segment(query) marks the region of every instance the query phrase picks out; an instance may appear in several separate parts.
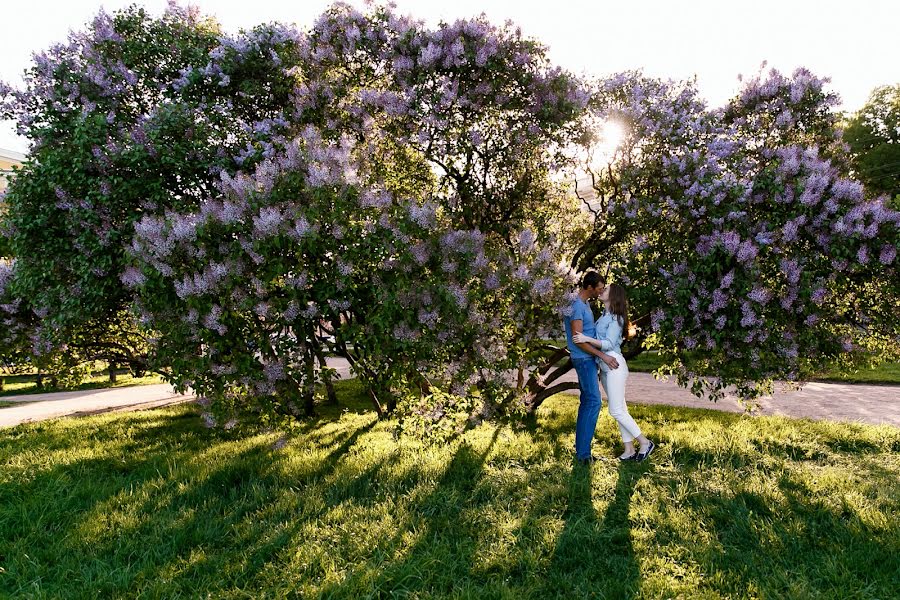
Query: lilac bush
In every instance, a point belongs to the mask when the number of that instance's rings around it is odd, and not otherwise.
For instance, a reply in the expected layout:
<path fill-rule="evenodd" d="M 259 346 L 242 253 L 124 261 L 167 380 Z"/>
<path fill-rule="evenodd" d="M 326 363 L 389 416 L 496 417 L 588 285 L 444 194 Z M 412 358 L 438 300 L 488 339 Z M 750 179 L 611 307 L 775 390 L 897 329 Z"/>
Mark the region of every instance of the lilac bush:
<path fill-rule="evenodd" d="M 259 72 L 296 77 L 283 110 L 240 124 L 251 137 L 232 157 L 238 172 L 221 171 L 220 181 L 196 210 L 150 214 L 137 223 L 131 253 L 139 263 L 122 277 L 137 292 L 144 325 L 159 332 L 154 354 L 178 386 L 190 386 L 203 395 L 217 424 L 246 409 L 261 410 L 269 420 L 310 411 L 326 351 L 347 357 L 381 413 L 393 411 L 400 399 L 409 417 L 431 431 L 451 412 L 463 422 L 522 409 L 523 382 L 509 386 L 505 373 L 529 368 L 533 348 L 557 326 L 559 296 L 570 284 L 568 270 L 559 266 L 561 216 L 543 206 L 531 211 L 526 203 L 565 206 L 561 194 L 540 175 L 539 149 L 549 165 L 552 145 L 585 101 L 572 91 L 576 81 L 548 67 L 540 52 L 525 56 L 520 50 L 534 46 L 512 31 L 498 30 L 479 20 L 430 31 L 381 9 L 367 15 L 336 5 L 306 35 L 279 26 L 223 39 L 206 64 L 182 71 L 176 87 L 188 98 L 218 87 L 246 89 Z M 462 165 L 452 119 L 495 122 L 502 117 L 512 125 L 482 136 L 502 149 L 489 158 L 487 145 Z M 469 213 L 502 194 L 518 194 L 516 211 L 493 222 Z M 460 82 L 483 81 L 506 68 L 510 77 L 488 84 L 458 93 Z M 531 128 L 529 159 L 511 150 L 524 136 L 520 127 Z M 443 122 L 433 123 L 434 89 L 458 91 L 441 95 Z M 443 49 L 452 34 L 465 51 L 449 62 Z M 535 114 L 524 93 L 547 105 Z M 490 94 L 519 96 L 506 106 Z M 288 44 L 287 51 L 265 50 L 266 43 Z M 230 104 L 221 113 L 249 115 Z M 464 397 L 477 388 L 478 403 Z M 516 168 L 524 179 L 509 176 Z"/>
<path fill-rule="evenodd" d="M 583 249 L 580 258 L 609 261 L 630 290 L 646 347 L 657 347 L 668 361 L 667 370 L 699 394 L 718 395 L 731 384 L 743 398 L 751 398 L 769 390 L 773 379 L 801 380 L 832 362 L 853 356 L 852 350 L 865 350 L 871 358 L 896 352 L 898 338 L 896 254 L 898 215 L 883 198 L 872 198 L 848 174 L 835 113 L 830 110 L 836 98 L 825 89 L 825 81 L 800 68 L 789 78 L 773 70 L 748 81 L 739 95 L 724 108 L 711 110 L 699 99 L 693 86 L 650 79 L 627 73 L 601 82 L 595 118 L 619 120 L 627 125 L 628 137 L 605 171 L 594 170 L 596 224 L 591 247 Z"/>
<path fill-rule="evenodd" d="M 202 204 L 199 211 L 146 217 L 138 223 L 131 251 L 139 263 L 122 278 L 140 292 L 139 306 L 146 326 L 163 333 L 156 342 L 156 356 L 171 368 L 171 380 L 179 386 L 189 386 L 207 400 L 210 418 L 221 423 L 248 411 L 259 411 L 270 420 L 311 411 L 316 383 L 320 382 L 323 353 L 337 348 L 352 361 L 355 373 L 367 384 L 379 414 L 394 409 L 397 398 L 414 390 L 418 392 L 454 389 L 461 395 L 486 369 L 497 379 L 505 333 L 491 325 L 505 322 L 489 311 L 532 302 L 551 302 L 563 276 L 550 256 L 528 245 L 514 256 L 477 231 L 453 229 L 435 205 L 398 197 L 383 186 L 360 184 L 361 165 L 352 164 L 349 141 L 329 145 L 311 125 L 249 174 L 223 175 L 218 197 Z M 492 410 L 502 398 L 486 395 L 477 410 Z M 334 345 L 327 340 L 325 332 L 335 335 Z M 498 296 L 511 299 L 498 304 Z"/>

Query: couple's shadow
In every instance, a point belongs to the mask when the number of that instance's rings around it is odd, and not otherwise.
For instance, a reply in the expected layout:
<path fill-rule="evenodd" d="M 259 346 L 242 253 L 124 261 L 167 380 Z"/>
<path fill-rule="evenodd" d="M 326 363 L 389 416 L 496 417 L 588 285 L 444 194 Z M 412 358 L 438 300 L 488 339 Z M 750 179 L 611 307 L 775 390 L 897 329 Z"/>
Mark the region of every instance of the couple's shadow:
<path fill-rule="evenodd" d="M 640 569 L 633 550 L 631 524 L 629 515 L 631 500 L 638 482 L 647 471 L 632 464 L 619 464 L 616 476 L 601 463 L 590 467 L 576 464 L 572 470 L 569 482 L 568 501 L 563 529 L 558 539 L 549 568 L 549 580 L 558 582 L 555 588 L 559 596 L 624 598 L 636 595 L 639 585 Z M 612 487 L 605 485 L 606 493 L 594 491 L 594 477 L 602 477 L 605 469 L 606 476 L 616 477 Z M 607 504 L 599 497 L 598 507 L 594 505 L 593 494 L 607 495 L 611 492 L 613 497 Z"/>

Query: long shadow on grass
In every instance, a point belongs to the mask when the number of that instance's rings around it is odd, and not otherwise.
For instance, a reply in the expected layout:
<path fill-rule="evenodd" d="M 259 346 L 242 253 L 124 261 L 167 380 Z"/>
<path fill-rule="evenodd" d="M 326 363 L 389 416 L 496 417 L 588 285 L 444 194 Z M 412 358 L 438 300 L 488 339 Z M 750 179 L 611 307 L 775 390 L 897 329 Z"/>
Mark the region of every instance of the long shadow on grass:
<path fill-rule="evenodd" d="M 297 528 L 320 512 L 317 507 L 303 507 L 304 488 L 330 476 L 354 444 L 377 423 L 374 419 L 328 441 L 326 455 L 309 470 L 301 470 L 296 480 L 287 480 L 277 465 L 280 455 L 271 453 L 271 439 L 264 437 L 235 452 L 227 447 L 236 441 L 199 427 L 195 421 L 174 424 L 175 431 L 159 432 L 170 444 L 154 445 L 150 452 L 140 452 L 135 438 L 150 440 L 136 432 L 123 444 L 131 450 L 124 454 L 119 447 L 109 455 L 70 461 L 16 481 L 6 480 L 0 487 L 0 529 L 8 542 L 1 558 L 6 577 L 0 578 L 0 593 L 19 594 L 29 582 L 67 586 L 63 572 L 76 567 L 82 576 L 81 592 L 111 594 L 153 589 L 154 582 L 168 579 L 165 595 L 179 588 L 188 595 L 196 594 L 198 580 L 228 582 L 227 572 L 236 580 L 247 581 L 295 537 Z M 149 431 L 158 427 L 147 422 Z M 77 555 L 76 563 L 66 561 Z"/>
<path fill-rule="evenodd" d="M 148 504 L 147 509 L 174 516 L 167 525 L 156 523 L 144 534 L 165 539 L 182 538 L 183 546 L 173 549 L 165 563 L 161 559 L 148 575 L 151 580 L 174 561 L 183 561 L 198 547 L 210 546 L 221 548 L 220 552 L 206 553 L 204 559 L 191 561 L 191 566 L 172 581 L 187 592 L 194 591 L 194 582 L 213 573 L 230 572 L 233 579 L 245 584 L 250 582 L 296 539 L 300 529 L 326 512 L 332 503 L 308 502 L 310 489 L 321 481 L 335 476 L 339 466 L 356 443 L 378 423 L 374 417 L 368 423 L 342 435 L 330 436 L 326 442 L 317 445 L 330 448 L 314 469 L 302 473 L 295 479 L 288 478 L 270 464 L 279 460 L 279 455 L 272 455 L 267 444 L 252 448 L 224 464 L 204 481 L 159 505 Z M 211 498 L 221 499 L 229 509 L 221 514 L 221 504 L 213 503 L 207 511 L 193 511 L 194 506 L 208 504 Z M 345 482 L 335 481 L 332 487 L 341 488 Z M 193 516 L 187 519 L 179 518 L 186 513 Z"/>
<path fill-rule="evenodd" d="M 668 540 L 690 550 L 689 559 L 696 562 L 718 593 L 741 596 L 753 590 L 761 597 L 887 598 L 896 594 L 897 577 L 900 573 L 900 544 L 896 532 L 873 527 L 846 505 L 832 506 L 804 484 L 787 473 L 778 479 L 778 487 L 786 500 L 775 503 L 759 494 L 744 490 L 728 496 L 705 494 L 691 501 L 714 540 L 706 544 L 691 539 L 681 539 L 672 531 Z"/>
<path fill-rule="evenodd" d="M 557 540 L 545 578 L 537 584 L 533 597 L 583 597 L 624 598 L 632 596 L 637 589 L 640 575 L 631 539 L 630 504 L 635 487 L 645 471 L 632 465 L 623 465 L 619 467 L 613 494 L 602 515 L 598 515 L 593 499 L 592 470 L 578 464 L 573 467 L 569 485 L 569 497 L 564 526 Z"/>
<path fill-rule="evenodd" d="M 385 595 L 425 593 L 440 596 L 460 591 L 460 585 L 471 581 L 474 567 L 473 557 L 477 549 L 478 532 L 488 526 L 480 517 L 479 509 L 494 500 L 491 496 L 480 491 L 484 465 L 500 434 L 497 428 L 482 450 L 477 450 L 467 443 L 460 444 L 440 479 L 428 496 L 408 510 L 416 521 L 398 529 L 394 537 L 383 542 L 374 559 L 356 566 L 342 581 L 322 588 L 319 593 L 325 598 L 354 596 L 362 588 L 369 588 L 367 596 L 378 597 Z M 401 539 L 415 529 L 420 531 L 415 542 L 395 560 L 387 563 L 379 557 L 392 549 L 402 547 Z"/>

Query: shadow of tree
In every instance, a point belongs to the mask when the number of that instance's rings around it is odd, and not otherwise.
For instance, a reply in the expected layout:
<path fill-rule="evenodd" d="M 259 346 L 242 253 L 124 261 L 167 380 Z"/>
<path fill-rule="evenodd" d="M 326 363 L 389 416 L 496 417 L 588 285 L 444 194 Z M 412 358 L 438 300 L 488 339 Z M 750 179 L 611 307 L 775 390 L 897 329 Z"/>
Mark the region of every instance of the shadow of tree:
<path fill-rule="evenodd" d="M 602 462 L 590 469 L 569 466 L 573 414 L 561 414 L 514 431 L 488 428 L 448 448 L 398 444 L 374 415 L 346 413 L 339 420 L 310 425 L 285 452 L 272 452 L 273 433 L 244 437 L 203 429 L 188 409 L 175 409 L 117 420 L 118 433 L 98 425 L 80 429 L 88 439 L 73 440 L 67 426 L 0 439 L 0 457 L 8 460 L 0 474 L 0 595 L 60 595 L 44 585 L 70 580 L 72 563 L 54 564 L 62 556 L 78 556 L 78 593 L 87 596 L 266 596 L 377 597 L 393 596 L 522 597 L 671 597 L 696 595 L 889 598 L 900 571 L 900 536 L 894 520 L 878 516 L 900 509 L 896 464 L 875 433 L 854 444 L 838 428 L 812 428 L 817 440 L 802 452 L 778 447 L 778 435 L 794 426 L 742 433 L 741 444 L 712 444 L 691 440 L 690 418 L 663 410 L 642 416 L 663 444 L 649 465 Z M 877 499 L 871 487 L 815 483 L 837 461 L 852 461 L 858 481 L 876 481 L 887 487 Z M 746 427 L 746 418 L 728 415 L 708 423 L 702 413 L 694 414 L 693 429 Z M 602 444 L 613 443 L 613 429 L 597 433 Z M 704 483 L 715 477 L 726 483 L 721 489 Z M 48 452 L 47 467 L 34 455 Z"/>
<path fill-rule="evenodd" d="M 153 589 L 154 582 L 164 582 L 166 591 L 177 587 L 189 596 L 195 594 L 195 575 L 215 570 L 223 575 L 223 583 L 252 578 L 295 536 L 296 528 L 316 515 L 300 502 L 306 487 L 329 477 L 358 440 L 378 424 L 374 416 L 330 439 L 310 469 L 293 469 L 296 479 L 288 480 L 278 466 L 282 454 L 271 451 L 272 435 L 232 439 L 220 432 L 203 429 L 195 419 L 177 415 L 158 420 L 137 418 L 119 425 L 144 429 L 116 442 L 100 438 L 107 451 L 103 456 L 71 460 L 47 469 L 36 469 L 31 477 L 0 481 L 0 527 L 6 540 L 0 553 L 0 591 L 16 596 L 53 574 L 54 564 L 42 563 L 40 547 L 79 556 L 83 580 L 80 590 L 87 594 L 114 595 L 136 587 Z M 171 426 L 162 441 L 154 440 L 155 432 Z M 62 446 L 51 440 L 46 446 Z M 80 480 L 89 473 L 91 481 Z"/>
<path fill-rule="evenodd" d="M 808 488 L 786 473 L 778 479 L 778 488 L 786 500 L 774 503 L 771 496 L 744 490 L 728 496 L 705 495 L 692 503 L 713 538 L 709 543 L 697 545 L 691 556 L 707 578 L 717 582 L 717 592 L 742 596 L 758 594 L 777 597 L 881 598 L 890 596 L 897 590 L 882 576 L 887 573 L 900 574 L 898 533 L 874 528 L 845 504 L 841 507 L 829 507 Z"/>
<path fill-rule="evenodd" d="M 460 582 L 470 576 L 474 567 L 472 558 L 477 546 L 475 531 L 482 526 L 477 509 L 493 499 L 480 488 L 484 465 L 500 434 L 500 430 L 495 428 L 490 438 L 481 449 L 466 443 L 460 443 L 443 473 L 430 492 L 410 510 L 412 521 L 404 523 L 406 530 L 398 530 L 397 534 L 380 545 L 382 552 L 373 552 L 376 558 L 358 566 L 342 580 L 326 586 L 321 591 L 322 597 L 345 597 L 361 587 L 368 587 L 373 597 L 396 588 L 408 589 L 413 586 L 430 594 L 443 595 L 460 590 Z M 385 555 L 391 556 L 390 548 L 402 547 L 400 540 L 410 529 L 417 532 L 416 541 L 398 555 L 385 560 Z M 432 565 L 433 571 L 425 573 L 420 570 L 418 565 Z"/>

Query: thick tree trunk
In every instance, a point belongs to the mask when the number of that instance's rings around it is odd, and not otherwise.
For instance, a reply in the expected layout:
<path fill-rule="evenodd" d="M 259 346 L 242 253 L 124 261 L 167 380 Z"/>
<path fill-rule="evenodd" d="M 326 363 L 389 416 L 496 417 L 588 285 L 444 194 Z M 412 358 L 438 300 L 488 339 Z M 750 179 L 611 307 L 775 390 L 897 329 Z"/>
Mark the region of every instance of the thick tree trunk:
<path fill-rule="evenodd" d="M 557 393 L 571 389 L 578 389 L 578 382 L 563 382 L 552 386 L 553 382 L 572 369 L 572 363 L 568 356 L 567 348 L 557 348 L 546 362 L 540 367 L 532 372 L 525 386 L 528 391 L 525 403 L 531 413 L 538 409 L 544 400 Z"/>
<path fill-rule="evenodd" d="M 563 382 L 544 389 L 533 397 L 530 401 L 529 406 L 530 413 L 536 411 L 546 399 L 556 394 L 569 390 L 574 390 L 579 389 L 579 384 L 576 382 Z"/>
<path fill-rule="evenodd" d="M 117 364 L 114 362 L 110 362 L 108 365 L 108 375 L 109 383 L 114 384 L 117 380 L 117 375 L 116 370 Z"/>

